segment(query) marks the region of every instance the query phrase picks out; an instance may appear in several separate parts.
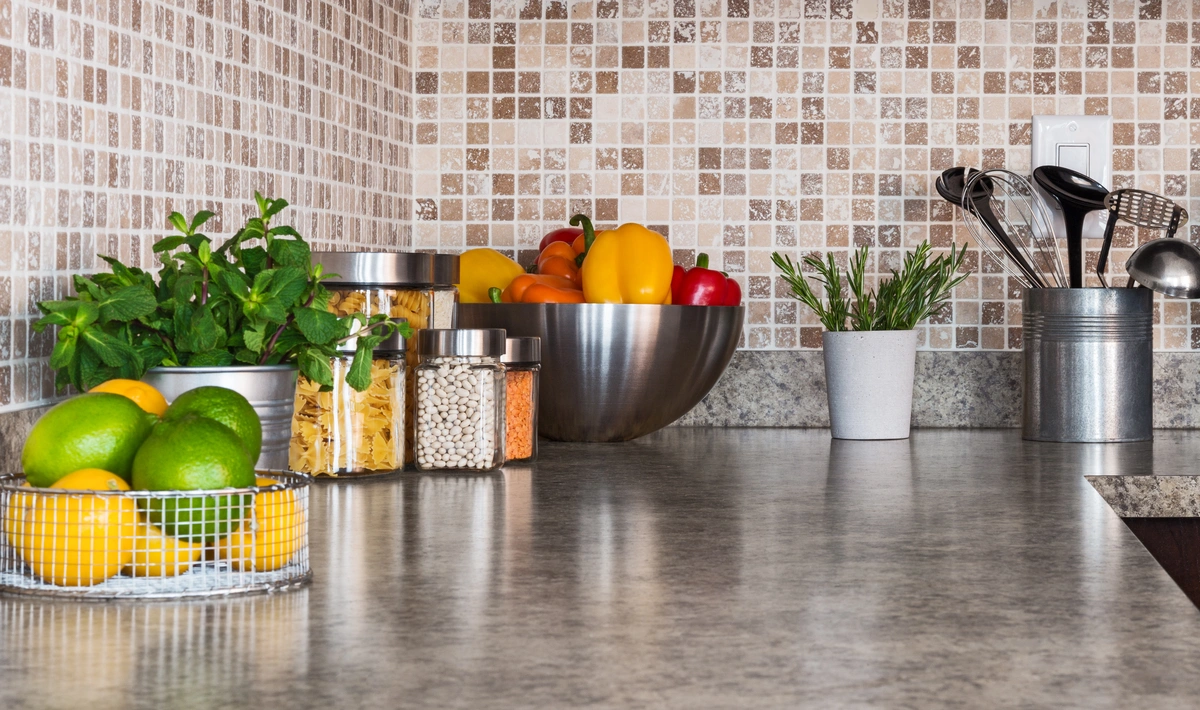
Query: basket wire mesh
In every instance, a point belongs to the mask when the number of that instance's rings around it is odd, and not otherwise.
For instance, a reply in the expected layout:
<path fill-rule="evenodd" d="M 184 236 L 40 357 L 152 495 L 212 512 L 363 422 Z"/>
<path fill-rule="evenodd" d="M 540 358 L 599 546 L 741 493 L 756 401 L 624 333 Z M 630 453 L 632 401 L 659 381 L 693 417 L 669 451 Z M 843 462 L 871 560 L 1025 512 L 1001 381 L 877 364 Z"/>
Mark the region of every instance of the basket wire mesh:
<path fill-rule="evenodd" d="M 297 473 L 267 472 L 273 483 L 248 488 L 195 491 L 168 491 L 72 490 L 29 487 L 21 474 L 0 474 L 0 591 L 21 594 L 100 599 L 127 598 L 173 598 L 243 594 L 281 590 L 302 585 L 311 578 L 308 554 L 308 502 L 310 477 Z"/>

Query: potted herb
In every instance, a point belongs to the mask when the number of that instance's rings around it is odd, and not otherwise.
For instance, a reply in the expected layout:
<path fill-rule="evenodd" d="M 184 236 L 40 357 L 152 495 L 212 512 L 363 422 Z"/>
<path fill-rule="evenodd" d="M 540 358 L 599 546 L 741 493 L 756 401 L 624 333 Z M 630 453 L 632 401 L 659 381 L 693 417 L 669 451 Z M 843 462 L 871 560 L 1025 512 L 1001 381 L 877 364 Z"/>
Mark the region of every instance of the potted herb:
<path fill-rule="evenodd" d="M 162 263 L 156 274 L 124 265 L 113 257 L 101 256 L 112 272 L 74 276 L 75 296 L 36 304 L 45 315 L 32 326 L 37 333 L 57 326 L 57 340 L 50 359 L 60 393 L 70 384 L 81 392 L 112 378 L 146 379 L 171 400 L 183 391 L 202 385 L 224 386 L 242 392 L 255 405 L 263 424 L 263 452 L 258 466 L 285 469 L 297 370 L 326 388 L 334 384 L 330 362 L 338 344 L 357 336 L 355 358 L 344 379 L 359 392 L 370 386 L 371 351 L 396 328 L 386 314 L 337 316 L 327 309 L 329 293 L 321 282 L 329 275 L 310 263 L 310 248 L 300 234 L 290 226 L 270 224 L 287 205 L 286 200 L 265 198 L 255 193 L 259 214 L 218 247 L 200 229 L 214 214 L 203 210 L 189 221 L 177 212 L 168 217 L 180 234 L 165 237 L 152 247 Z"/>
<path fill-rule="evenodd" d="M 952 290 L 968 276 L 959 272 L 967 250 L 952 247 L 949 254 L 932 257 L 928 240 L 906 255 L 901 269 L 868 290 L 865 274 L 869 248 L 864 246 L 852 256 L 844 284 L 831 253 L 824 261 L 810 254 L 802 263 L 814 272 L 826 295 L 823 302 L 791 259 L 776 252 L 771 256 L 796 298 L 816 312 L 827 332 L 823 333 L 824 361 L 832 436 L 841 439 L 901 439 L 909 437 L 917 336 L 915 325 L 943 308 Z"/>

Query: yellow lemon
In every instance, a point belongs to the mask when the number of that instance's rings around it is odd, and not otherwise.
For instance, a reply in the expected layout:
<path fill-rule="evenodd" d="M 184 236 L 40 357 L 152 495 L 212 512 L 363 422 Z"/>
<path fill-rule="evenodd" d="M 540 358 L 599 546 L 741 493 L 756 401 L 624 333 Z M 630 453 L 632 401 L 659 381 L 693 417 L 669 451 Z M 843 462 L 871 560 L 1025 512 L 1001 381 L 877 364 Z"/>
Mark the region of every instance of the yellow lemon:
<path fill-rule="evenodd" d="M 121 570 L 123 574 L 136 577 L 169 577 L 184 573 L 202 556 L 204 549 L 203 540 L 191 541 L 166 535 L 161 530 L 143 519 L 139 519 L 135 532 L 135 536 L 130 543 L 133 552 L 132 561 Z"/>
<path fill-rule="evenodd" d="M 302 541 L 305 524 L 305 516 L 296 497 L 296 491 L 290 489 L 255 494 L 254 520 L 252 525 L 243 524 L 240 529 L 217 543 L 217 550 L 220 557 L 229 561 L 234 570 L 263 572 L 276 570 L 286 565 L 296 553 Z M 263 477 L 257 477 L 256 485 L 262 487 L 276 485 L 277 481 Z"/>
<path fill-rule="evenodd" d="M 34 503 L 26 508 L 21 535 L 23 556 L 36 575 L 46 582 L 62 586 L 86 586 L 100 583 L 115 575 L 132 560 L 132 549 L 128 542 L 135 534 L 137 517 L 133 500 L 118 496 L 89 494 L 82 491 L 126 491 L 130 488 L 121 478 L 112 473 L 97 469 L 84 469 L 68 474 L 49 487 L 71 493 L 31 495 Z"/>
<path fill-rule="evenodd" d="M 21 550 L 23 545 L 23 528 L 28 508 L 32 507 L 35 495 L 18 492 L 10 495 L 0 515 L 2 519 L 6 545 L 13 550 Z M 25 488 L 32 488 L 27 481 L 20 487 Z"/>
<path fill-rule="evenodd" d="M 90 389 L 89 392 L 118 394 L 128 398 L 134 402 L 145 411 L 161 417 L 168 407 L 165 397 L 156 389 L 150 385 L 137 380 L 123 379 L 112 379 Z"/>

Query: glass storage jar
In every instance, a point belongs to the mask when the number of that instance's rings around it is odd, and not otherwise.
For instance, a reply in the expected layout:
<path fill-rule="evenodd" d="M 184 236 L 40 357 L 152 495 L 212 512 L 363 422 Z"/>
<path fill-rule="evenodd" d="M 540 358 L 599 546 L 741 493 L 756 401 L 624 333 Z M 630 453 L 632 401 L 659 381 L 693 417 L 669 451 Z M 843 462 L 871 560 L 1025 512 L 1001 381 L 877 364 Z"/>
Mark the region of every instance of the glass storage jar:
<path fill-rule="evenodd" d="M 367 475 L 391 472 L 404 467 L 406 407 L 406 342 L 397 330 L 374 350 L 370 369 L 371 383 L 365 391 L 359 392 L 346 383 L 345 378 L 353 362 L 355 343 L 353 338 L 339 348 L 340 355 L 332 360 L 333 388 L 322 393 L 320 385 L 301 375 L 297 383 L 289 455 L 289 469 L 318 476 Z M 405 319 L 393 319 L 399 326 Z"/>
<path fill-rule="evenodd" d="M 416 334 L 420 363 L 416 369 L 415 460 L 418 470 L 493 470 L 504 464 L 505 436 L 505 372 L 500 360 L 505 351 L 505 331 L 501 329 L 427 329 Z"/>
<path fill-rule="evenodd" d="M 427 328 L 452 329 L 456 324 L 457 289 L 455 285 L 459 280 L 459 255 L 406 252 L 312 252 L 312 263 L 322 265 L 324 273 L 337 275 L 322 282 L 331 292 L 329 309 L 340 316 L 358 312 L 370 316 L 381 312 L 397 318 L 405 318 L 415 332 Z M 414 369 L 417 363 L 417 352 L 413 349 L 408 352 L 407 399 L 408 405 L 406 462 L 412 461 Z"/>
<path fill-rule="evenodd" d="M 506 371 L 506 432 L 505 443 L 506 461 L 531 461 L 537 457 L 537 416 L 541 362 L 539 337 L 507 337 L 506 352 L 501 359 Z"/>

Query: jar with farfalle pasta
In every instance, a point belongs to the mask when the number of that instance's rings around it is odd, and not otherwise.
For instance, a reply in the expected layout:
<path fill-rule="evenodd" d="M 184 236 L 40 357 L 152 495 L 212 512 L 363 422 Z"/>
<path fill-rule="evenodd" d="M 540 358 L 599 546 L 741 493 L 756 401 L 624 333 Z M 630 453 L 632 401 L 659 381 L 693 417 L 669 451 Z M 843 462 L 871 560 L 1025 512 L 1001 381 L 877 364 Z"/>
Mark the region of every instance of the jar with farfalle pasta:
<path fill-rule="evenodd" d="M 301 375 L 297 384 L 289 454 L 289 469 L 318 476 L 368 475 L 390 472 L 404 467 L 406 407 L 406 342 L 397 330 L 373 351 L 368 389 L 359 393 L 344 381 L 353 360 L 356 344 L 353 338 L 339 348 L 342 355 L 331 360 L 334 384 L 330 391 L 322 391 L 320 385 Z M 404 319 L 392 319 L 400 325 Z"/>
<path fill-rule="evenodd" d="M 324 273 L 337 275 L 322 282 L 331 292 L 328 308 L 339 316 L 360 313 L 370 316 L 379 313 L 386 313 L 395 318 L 405 318 L 414 332 L 429 328 L 448 329 L 456 326 L 457 289 L 455 285 L 459 280 L 459 257 L 454 255 L 407 252 L 312 252 L 312 263 L 321 265 Z M 406 394 L 407 418 L 405 462 L 413 462 L 412 431 L 416 354 L 414 349 L 407 354 Z"/>

